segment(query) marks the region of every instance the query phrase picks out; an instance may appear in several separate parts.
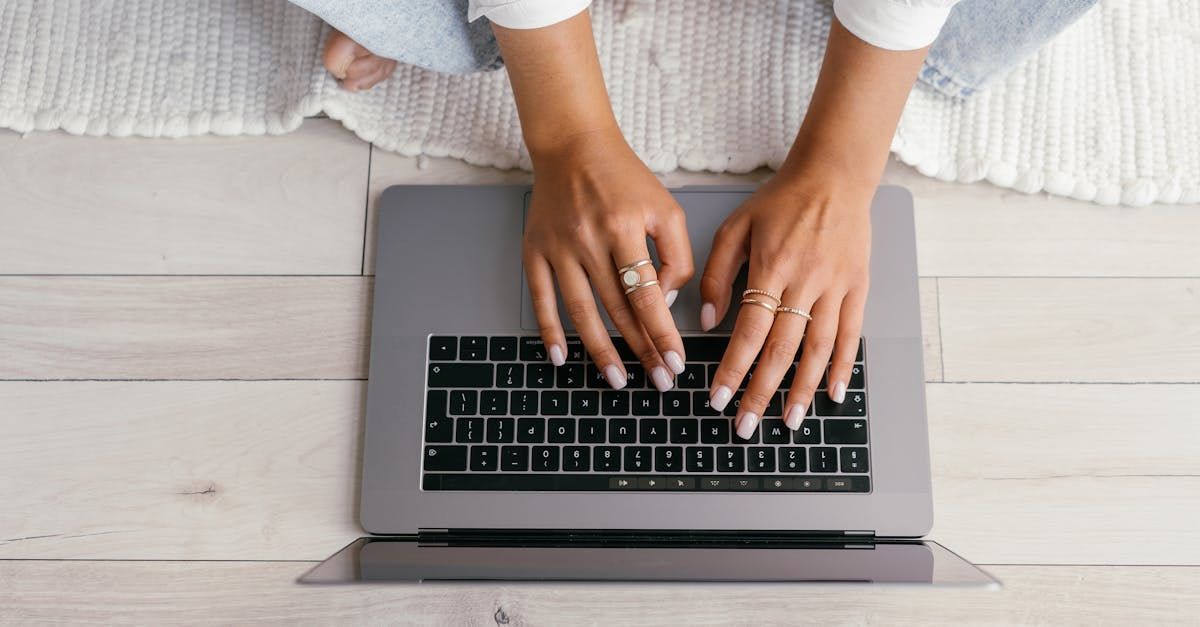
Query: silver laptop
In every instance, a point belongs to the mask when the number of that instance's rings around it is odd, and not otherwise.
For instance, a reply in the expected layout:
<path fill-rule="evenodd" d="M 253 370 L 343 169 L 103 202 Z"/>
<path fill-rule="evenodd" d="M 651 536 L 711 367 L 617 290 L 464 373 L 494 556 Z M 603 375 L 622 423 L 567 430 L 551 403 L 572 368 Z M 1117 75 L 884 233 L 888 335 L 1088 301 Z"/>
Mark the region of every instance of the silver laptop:
<path fill-rule="evenodd" d="M 380 204 L 370 372 L 362 470 L 360 522 L 371 537 L 357 541 L 306 575 L 303 581 L 424 580 L 854 581 L 993 585 L 992 578 L 935 543 L 921 541 L 933 523 L 912 200 L 902 187 L 880 187 L 873 203 L 872 280 L 858 360 L 844 404 L 832 403 L 822 389 L 797 432 L 783 426 L 783 391 L 779 392 L 752 439 L 742 441 L 731 429 L 737 399 L 721 414 L 707 406 L 708 389 L 736 311 L 713 333 L 700 332 L 697 281 L 683 288 L 672 309 L 690 362 L 672 391 L 657 392 L 626 349 L 629 386 L 613 391 L 572 337 L 566 366 L 552 366 L 539 339 L 521 264 L 521 242 L 529 191 L 525 186 L 396 186 L 384 191 Z M 747 187 L 686 187 L 672 192 L 685 211 L 697 267 L 703 267 L 717 225 L 754 190 Z"/>

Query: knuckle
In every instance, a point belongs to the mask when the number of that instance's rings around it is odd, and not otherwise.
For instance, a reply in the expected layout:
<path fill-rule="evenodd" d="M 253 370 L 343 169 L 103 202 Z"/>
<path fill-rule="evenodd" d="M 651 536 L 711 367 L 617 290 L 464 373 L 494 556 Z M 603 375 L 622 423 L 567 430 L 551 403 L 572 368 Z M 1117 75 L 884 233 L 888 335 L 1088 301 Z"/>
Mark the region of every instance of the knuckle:
<path fill-rule="evenodd" d="M 624 237 L 636 229 L 636 225 L 634 220 L 630 216 L 623 212 L 612 212 L 601 218 L 599 222 L 599 230 L 607 236 L 615 238 Z"/>
<path fill-rule="evenodd" d="M 748 372 L 746 368 L 736 364 L 724 365 L 718 375 L 722 380 L 738 382 L 743 380 Z"/>
<path fill-rule="evenodd" d="M 745 390 L 741 398 L 741 408 L 761 409 L 766 407 L 771 401 L 772 394 L 768 394 L 758 391 Z"/>
<path fill-rule="evenodd" d="M 791 362 L 796 354 L 799 347 L 798 342 L 789 338 L 773 338 L 768 340 L 763 350 L 763 356 L 765 361 L 780 362 Z"/>
<path fill-rule="evenodd" d="M 634 324 L 635 320 L 631 306 L 626 302 L 618 302 L 607 308 L 610 317 L 614 324 L 618 326 Z"/>
<path fill-rule="evenodd" d="M 633 307 L 639 312 L 653 309 L 657 303 L 661 301 L 661 294 L 660 290 L 643 288 L 634 291 L 627 295 L 627 299 Z"/>
<path fill-rule="evenodd" d="M 564 302 L 564 309 L 572 320 L 583 320 L 590 316 L 593 304 L 583 299 L 574 298 L 576 299 L 569 299 Z"/>
<path fill-rule="evenodd" d="M 658 352 L 652 344 L 648 346 L 640 346 L 635 350 L 635 354 L 639 360 L 644 364 L 652 366 L 657 364 L 658 358 Z"/>
<path fill-rule="evenodd" d="M 655 333 L 651 333 L 650 337 L 654 346 L 659 347 L 670 347 L 674 345 L 676 336 L 674 333 L 669 330 L 665 330 Z"/>
<path fill-rule="evenodd" d="M 620 357 L 614 347 L 608 345 L 606 346 L 600 346 L 593 348 L 589 348 L 589 352 L 592 358 L 597 364 L 606 365 L 621 362 Z"/>
<path fill-rule="evenodd" d="M 831 361 L 830 369 L 834 371 L 843 372 L 851 370 L 855 362 L 854 361 L 853 357 L 848 358 L 844 357 L 836 357 Z"/>
<path fill-rule="evenodd" d="M 808 399 L 813 397 L 816 391 L 816 383 L 811 381 L 797 379 L 790 392 L 790 395 L 802 399 Z"/>
<path fill-rule="evenodd" d="M 532 306 L 535 311 L 547 312 L 549 308 L 556 305 L 556 297 L 552 294 L 547 294 L 538 292 L 540 293 L 531 293 L 530 301 Z"/>
<path fill-rule="evenodd" d="M 735 326 L 734 333 L 735 339 L 744 342 L 752 343 L 756 345 L 761 342 L 763 337 L 768 333 L 771 325 L 768 321 L 757 316 L 752 316 L 740 319 Z"/>
<path fill-rule="evenodd" d="M 823 355 L 827 355 L 832 351 L 834 344 L 834 337 L 826 333 L 814 333 L 805 337 L 805 346 L 808 351 Z"/>
<path fill-rule="evenodd" d="M 561 330 L 557 324 L 541 324 L 538 328 L 539 334 L 546 343 L 550 343 L 558 339 L 561 334 Z"/>

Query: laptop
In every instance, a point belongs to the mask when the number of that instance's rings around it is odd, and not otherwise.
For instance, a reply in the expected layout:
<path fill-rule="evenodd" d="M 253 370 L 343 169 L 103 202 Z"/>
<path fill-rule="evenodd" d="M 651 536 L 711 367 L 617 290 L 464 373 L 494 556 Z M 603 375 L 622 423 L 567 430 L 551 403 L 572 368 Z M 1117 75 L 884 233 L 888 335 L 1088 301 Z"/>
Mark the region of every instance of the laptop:
<path fill-rule="evenodd" d="M 671 391 L 658 393 L 614 330 L 629 371 L 629 386 L 613 391 L 576 338 L 569 337 L 566 365 L 552 366 L 538 334 L 521 263 L 521 242 L 530 191 L 527 186 L 399 186 L 386 189 L 380 202 L 370 368 L 362 465 L 360 524 L 369 533 L 305 575 L 303 582 L 396 581 L 792 581 L 907 583 L 994 586 L 996 580 L 938 544 L 921 540 L 933 522 L 912 199 L 902 187 L 881 187 L 873 200 L 872 279 L 859 355 L 844 403 L 833 403 L 821 389 L 798 430 L 787 429 L 781 416 L 787 380 L 750 440 L 741 440 L 731 428 L 738 397 L 721 413 L 706 403 L 712 375 L 725 349 L 735 310 L 713 332 L 701 332 L 697 279 L 681 289 L 672 311 L 684 341 L 688 364 Z M 685 212 L 697 268 L 703 268 L 715 229 L 754 189 L 746 186 L 694 186 L 671 190 Z"/>

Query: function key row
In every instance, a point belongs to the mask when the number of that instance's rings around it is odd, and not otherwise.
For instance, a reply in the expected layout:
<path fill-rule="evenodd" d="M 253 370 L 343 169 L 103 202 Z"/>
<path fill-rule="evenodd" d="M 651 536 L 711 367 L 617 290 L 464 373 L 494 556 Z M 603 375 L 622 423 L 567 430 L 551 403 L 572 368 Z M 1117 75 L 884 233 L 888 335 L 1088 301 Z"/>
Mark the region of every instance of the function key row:
<path fill-rule="evenodd" d="M 434 335 L 429 338 L 429 361 L 548 361 L 548 356 L 542 340 L 536 336 L 466 336 Z M 729 341 L 729 336 L 704 335 L 700 336 L 683 336 L 684 350 L 688 360 L 698 362 L 720 362 Z M 568 337 L 566 362 L 583 362 L 586 354 L 581 341 L 576 337 Z M 621 336 L 612 336 L 612 341 L 623 361 L 637 361 L 636 355 Z M 860 338 L 856 361 L 863 361 L 863 342 Z"/>
<path fill-rule="evenodd" d="M 428 473 L 423 477 L 422 490 L 563 491 L 633 491 L 638 490 L 695 491 L 822 492 L 870 492 L 870 479 L 866 476 L 706 476 L 633 475 L 527 474 L 440 474 Z"/>

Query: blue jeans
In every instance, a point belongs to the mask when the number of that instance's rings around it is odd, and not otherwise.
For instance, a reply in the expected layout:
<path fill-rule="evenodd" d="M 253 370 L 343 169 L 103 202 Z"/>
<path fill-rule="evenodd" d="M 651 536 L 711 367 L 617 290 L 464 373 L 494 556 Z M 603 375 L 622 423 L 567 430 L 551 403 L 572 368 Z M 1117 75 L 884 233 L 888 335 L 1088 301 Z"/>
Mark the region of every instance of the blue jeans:
<path fill-rule="evenodd" d="M 436 71 L 456 74 L 495 69 L 502 65 L 499 50 L 486 18 L 467 23 L 467 0 L 292 0 L 378 55 Z M 953 9 L 938 39 L 933 44 L 919 78 L 924 84 L 953 97 L 968 97 L 989 80 L 1033 52 L 1089 9 L 1099 0 L 963 0 Z"/>

